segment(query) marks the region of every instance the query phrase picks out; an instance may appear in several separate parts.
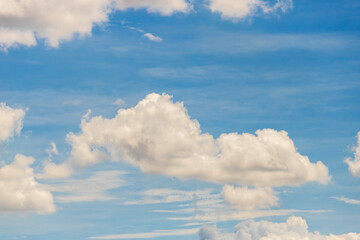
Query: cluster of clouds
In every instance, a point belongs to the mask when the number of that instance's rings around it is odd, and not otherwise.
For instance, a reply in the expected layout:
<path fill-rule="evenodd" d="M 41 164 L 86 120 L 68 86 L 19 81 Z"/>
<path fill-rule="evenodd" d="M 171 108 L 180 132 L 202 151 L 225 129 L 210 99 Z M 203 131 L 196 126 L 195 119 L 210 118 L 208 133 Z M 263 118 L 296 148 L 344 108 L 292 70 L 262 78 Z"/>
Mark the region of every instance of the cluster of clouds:
<path fill-rule="evenodd" d="M 284 186 L 296 186 L 309 182 L 317 182 L 321 184 L 327 184 L 330 180 L 328 169 L 322 162 L 313 163 L 306 157 L 297 152 L 295 145 L 286 132 L 269 129 L 257 130 L 255 135 L 248 133 L 239 134 L 235 133 L 223 134 L 216 139 L 210 134 L 202 133 L 198 122 L 190 118 L 182 102 L 173 102 L 170 95 L 153 93 L 148 95 L 133 108 L 119 109 L 117 115 L 110 119 L 99 116 L 91 117 L 90 112 L 84 116 L 80 124 L 81 132 L 77 134 L 69 133 L 67 139 L 72 148 L 68 160 L 58 165 L 50 161 L 44 163 L 44 171 L 41 175 L 42 179 L 66 178 L 80 169 L 109 160 L 114 162 L 123 161 L 140 168 L 144 173 L 175 177 L 182 179 L 194 179 L 222 184 L 234 184 L 244 186 L 254 186 L 250 188 L 244 187 L 224 186 L 223 194 L 227 203 L 234 208 L 245 209 L 267 208 L 277 205 L 278 199 L 275 192 L 270 188 Z"/>
<path fill-rule="evenodd" d="M 0 167 L 0 212 L 25 212 L 30 211 L 40 213 L 51 213 L 55 211 L 55 207 L 52 194 L 41 184 L 36 181 L 33 169 L 29 166 L 34 163 L 34 158 L 25 156 L 17 153 L 12 163 Z M 25 115 L 25 111 L 21 109 L 15 109 L 11 108 L 4 103 L 0 103 L 0 143 L 20 133 L 23 125 L 23 119 Z"/>
<path fill-rule="evenodd" d="M 312 240 L 360 240 L 360 234 L 356 233 L 350 233 L 339 235 L 323 235 L 318 232 L 309 232 L 307 223 L 303 218 L 292 216 L 285 221 L 287 222 L 278 223 L 267 221 L 262 221 L 256 222 L 253 220 L 249 220 L 242 222 L 235 226 L 234 232 L 230 233 L 223 232 L 215 226 L 206 225 L 202 226 L 199 232 L 199 239 L 202 240 L 274 240 L 272 239 L 281 240 L 305 240 L 303 239 Z"/>
<path fill-rule="evenodd" d="M 148 12 L 167 16 L 177 13 L 187 13 L 193 9 L 192 1 L 182 0 L 90 0 L 86 1 L 80 0 L 0 0 L 0 50 L 5 50 L 12 46 L 23 45 L 28 47 L 37 45 L 38 40 L 45 40 L 46 45 L 57 48 L 60 42 L 70 40 L 75 36 L 84 37 L 82 36 L 90 35 L 94 26 L 105 25 L 109 20 L 109 15 L 117 11 L 125 11 L 129 9 L 144 9 Z M 279 9 L 284 12 L 292 7 L 292 0 L 278 0 L 274 6 L 270 6 L 266 0 L 246 0 L 242 1 L 230 0 L 210 0 L 204 4 L 213 12 L 219 12 L 224 18 L 239 19 L 243 19 L 261 12 L 266 14 L 275 12 Z M 143 35 L 150 40 L 159 42 L 162 39 L 148 32 Z"/>
<path fill-rule="evenodd" d="M 62 202 L 108 200 L 113 198 L 106 193 L 125 184 L 120 177 L 123 173 L 115 171 L 95 173 L 92 177 L 80 181 L 68 178 L 84 168 L 107 161 L 124 161 L 139 168 L 144 173 L 175 177 L 182 179 L 195 179 L 224 185 L 221 193 L 214 195 L 196 192 L 173 192 L 169 190 L 152 190 L 143 194 L 144 199 L 139 201 L 129 201 L 124 204 L 141 204 L 188 199 L 195 201 L 199 196 L 214 204 L 225 203 L 230 209 L 248 211 L 271 208 L 279 205 L 278 193 L 272 188 L 284 186 L 297 186 L 310 182 L 326 184 L 331 180 L 328 169 L 322 162 L 311 162 L 307 157 L 300 154 L 286 132 L 269 129 L 257 130 L 255 134 L 245 133 L 225 133 L 216 138 L 209 134 L 201 131 L 200 124 L 189 116 L 182 102 L 173 102 L 170 95 L 153 93 L 148 95 L 133 108 L 120 108 L 114 118 L 105 118 L 101 116 L 92 117 L 90 111 L 82 118 L 79 133 L 69 133 L 66 137 L 71 149 L 68 159 L 57 165 L 52 160 L 52 156 L 59 153 L 53 141 L 47 150 L 50 158 L 43 163 L 42 172 L 35 174 L 30 166 L 35 159 L 21 155 L 17 155 L 14 162 L 1 168 L 0 175 L 0 185 L 4 193 L 0 205 L 1 210 L 24 210 L 49 213 L 55 211 L 54 201 L 51 192 L 62 193 L 55 200 Z M 0 103 L 1 142 L 6 140 L 21 132 L 25 110 L 12 108 Z M 356 167 L 359 161 L 359 147 L 355 147 L 355 160 L 346 160 L 352 173 L 356 176 Z M 40 184 L 36 179 L 45 181 L 52 180 L 54 184 L 47 186 Z M 91 192 L 86 185 L 101 181 Z M 41 204 L 35 204 L 34 200 L 37 195 Z M 22 199 L 24 203 L 19 203 L 16 198 Z M 12 178 L 10 173 L 16 173 L 16 177 Z"/>

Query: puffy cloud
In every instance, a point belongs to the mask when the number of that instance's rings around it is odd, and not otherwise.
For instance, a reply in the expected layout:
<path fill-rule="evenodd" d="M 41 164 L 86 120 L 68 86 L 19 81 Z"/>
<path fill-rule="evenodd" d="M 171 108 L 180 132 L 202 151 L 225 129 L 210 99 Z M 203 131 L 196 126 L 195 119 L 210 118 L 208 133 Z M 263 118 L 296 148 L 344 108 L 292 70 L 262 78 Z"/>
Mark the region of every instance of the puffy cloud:
<path fill-rule="evenodd" d="M 103 24 L 108 21 L 108 15 L 112 12 L 117 10 L 138 9 L 145 9 L 151 13 L 158 13 L 162 15 L 170 15 L 176 12 L 186 12 L 191 8 L 191 4 L 185 0 L 90 0 L 86 1 L 80 0 L 0 0 L 0 49 L 6 49 L 12 46 L 20 45 L 31 46 L 36 45 L 36 39 L 45 39 L 48 45 L 53 47 L 57 47 L 61 41 L 69 40 L 75 35 L 82 36 L 91 34 L 92 28 L 96 25 Z"/>
<path fill-rule="evenodd" d="M 30 166 L 34 161 L 33 157 L 28 157 L 18 154 L 12 163 L 4 166 L 0 168 L 0 212 L 32 211 L 39 213 L 51 213 L 55 211 L 52 194 L 41 185 L 35 181 L 33 170 Z"/>
<path fill-rule="evenodd" d="M 81 133 L 77 134 L 70 133 L 67 138 L 73 149 L 67 163 L 74 169 L 88 166 L 108 160 L 115 161 L 123 160 L 138 167 L 145 173 L 175 176 L 181 179 L 195 179 L 219 183 L 233 183 L 242 185 L 269 186 L 296 186 L 308 182 L 318 182 L 326 185 L 330 179 L 327 167 L 321 162 L 311 163 L 308 158 L 297 152 L 293 142 L 284 131 L 278 131 L 270 129 L 258 130 L 255 135 L 247 133 L 239 134 L 235 133 L 223 134 L 216 140 L 209 134 L 201 132 L 199 122 L 191 119 L 182 103 L 175 103 L 171 101 L 171 96 L 165 94 L 161 95 L 153 93 L 148 95 L 133 108 L 125 109 L 120 109 L 114 118 L 108 119 L 98 116 L 90 118 L 88 114 L 81 121 Z"/>
<path fill-rule="evenodd" d="M 145 37 L 151 41 L 160 42 L 164 41 L 163 40 L 163 39 L 150 33 L 145 33 L 144 36 Z"/>
<path fill-rule="evenodd" d="M 0 103 L 0 142 L 1 142 L 9 138 L 14 136 L 16 134 L 20 134 L 20 132 L 23 126 L 23 119 L 25 115 L 25 111 L 21 109 L 14 109 L 9 107 L 4 103 Z M 0 33 L 0 39 L 1 37 L 1 31 Z"/>
<path fill-rule="evenodd" d="M 354 159 L 352 160 L 349 158 L 345 159 L 345 161 L 348 165 L 349 170 L 353 176 L 358 177 L 360 177 L 360 130 L 357 135 L 358 143 L 356 147 L 354 147 Z"/>
<path fill-rule="evenodd" d="M 270 208 L 270 207 L 278 205 L 278 198 L 274 192 L 271 188 L 250 188 L 246 187 L 236 188 L 226 184 L 223 188 L 222 193 L 225 201 L 230 207 L 235 208 L 247 210 L 258 209 Z"/>
<path fill-rule="evenodd" d="M 242 19 L 253 16 L 259 13 L 267 14 L 275 12 L 279 10 L 279 9 L 283 12 L 285 12 L 293 7 L 292 0 L 277 0 L 276 4 L 272 6 L 269 5 L 268 1 L 260 0 L 240 0 L 242 1 L 234 0 L 209 0 L 208 6 L 212 12 L 216 12 L 220 13 L 223 18 L 227 18 L 236 20 L 237 19 Z"/>
<path fill-rule="evenodd" d="M 302 240 L 306 239 L 311 240 L 356 240 L 360 239 L 360 234 L 356 233 L 349 233 L 341 235 L 322 235 L 317 232 L 308 232 L 308 226 L 305 220 L 300 217 L 290 216 L 285 223 L 277 223 L 266 221 L 262 221 L 256 222 L 252 220 L 245 221 L 236 225 L 235 229 L 233 233 L 224 233 L 220 231 L 214 226 L 204 225 L 199 232 L 199 239 L 202 240 L 270 240 L 274 239 L 279 240 Z"/>

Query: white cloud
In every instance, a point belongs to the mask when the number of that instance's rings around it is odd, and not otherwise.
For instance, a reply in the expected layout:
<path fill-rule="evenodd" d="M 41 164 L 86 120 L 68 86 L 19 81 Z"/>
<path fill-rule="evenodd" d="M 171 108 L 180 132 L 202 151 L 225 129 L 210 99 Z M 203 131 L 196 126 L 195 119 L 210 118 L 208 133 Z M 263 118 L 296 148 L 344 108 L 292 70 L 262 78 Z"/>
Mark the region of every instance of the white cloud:
<path fill-rule="evenodd" d="M 7 212 L 28 211 L 40 213 L 51 213 L 55 211 L 52 194 L 44 188 L 44 186 L 36 182 L 34 177 L 33 170 L 30 166 L 34 161 L 33 157 L 28 157 L 18 154 L 12 163 L 4 166 L 0 168 L 0 212 Z"/>
<path fill-rule="evenodd" d="M 241 209 L 247 210 L 258 209 L 263 209 L 278 205 L 278 198 L 275 193 L 271 188 L 250 188 L 246 187 L 236 188 L 229 185 L 225 185 L 222 190 L 222 194 L 226 203 L 231 207 Z"/>
<path fill-rule="evenodd" d="M 199 230 L 199 228 L 192 228 L 190 229 L 184 229 L 164 230 L 157 230 L 152 232 L 144 233 L 123 234 L 109 235 L 100 236 L 96 237 L 91 237 L 88 239 L 145 239 L 162 237 L 175 236 L 183 236 L 196 234 Z"/>
<path fill-rule="evenodd" d="M 81 121 L 81 134 L 70 133 L 67 137 L 68 142 L 72 145 L 72 150 L 67 163 L 74 169 L 88 166 L 108 160 L 115 161 L 123 160 L 138 167 L 145 173 L 175 176 L 181 179 L 195 179 L 220 183 L 231 183 L 250 186 L 296 186 L 308 182 L 318 182 L 326 185 L 330 180 L 327 167 L 321 162 L 311 163 L 308 158 L 297 152 L 293 142 L 288 136 L 286 132 L 269 129 L 258 130 L 255 135 L 247 133 L 239 134 L 235 133 L 223 134 L 216 140 L 209 134 L 201 132 L 199 122 L 191 119 L 182 103 L 175 103 L 171 101 L 171 96 L 165 94 L 161 95 L 153 93 L 148 95 L 133 108 L 119 110 L 117 115 L 111 119 L 107 119 L 100 116 L 90 118 L 87 114 Z"/>
<path fill-rule="evenodd" d="M 48 45 L 53 47 L 57 47 L 61 41 L 71 40 L 74 35 L 83 36 L 90 35 L 94 25 L 100 25 L 108 22 L 108 15 L 112 12 L 119 10 L 124 11 L 128 9 L 145 9 L 151 13 L 158 13 L 161 15 L 170 15 L 176 12 L 187 12 L 192 8 L 191 4 L 185 0 L 89 0 L 89 1 L 75 0 L 0 0 L 0 49 L 6 50 L 7 48 L 18 45 L 33 46 L 37 44 L 37 39 L 45 39 Z"/>
<path fill-rule="evenodd" d="M 234 19 L 232 20 L 242 19 L 253 16 L 259 14 L 267 14 L 277 12 L 275 11 L 281 10 L 283 13 L 292 8 L 293 6 L 292 0 L 277 0 L 276 4 L 272 6 L 269 5 L 268 1 L 262 0 L 244 0 L 240 1 L 236 0 L 208 0 L 208 6 L 212 12 L 216 12 L 220 13 L 223 18 L 228 19 Z"/>
<path fill-rule="evenodd" d="M 252 220 L 245 221 L 236 225 L 235 229 L 233 233 L 225 233 L 221 231 L 214 226 L 205 225 L 200 229 L 199 236 L 199 240 L 274 240 L 272 239 L 281 240 L 305 240 L 303 239 L 312 240 L 356 240 L 360 239 L 360 234 L 354 233 L 349 233 L 341 235 L 322 235 L 318 232 L 308 232 L 308 226 L 305 220 L 300 217 L 290 216 L 285 223 L 277 223 L 266 221 L 262 221 L 256 222 Z"/>
<path fill-rule="evenodd" d="M 163 41 L 163 39 L 150 33 L 145 33 L 143 36 L 150 40 L 150 41 L 161 42 Z"/>
<path fill-rule="evenodd" d="M 357 134 L 357 138 L 358 142 L 357 146 L 353 148 L 354 154 L 354 159 L 352 160 L 349 158 L 345 159 L 345 161 L 348 165 L 349 170 L 353 176 L 358 177 L 360 177 L 360 130 Z"/>
<path fill-rule="evenodd" d="M 37 175 L 36 177 L 39 179 L 53 179 L 66 178 L 70 176 L 73 172 L 74 171 L 68 163 L 64 163 L 57 165 L 51 161 L 49 160 L 50 161 L 45 161 L 43 164 L 43 173 Z"/>
<path fill-rule="evenodd" d="M 124 172 L 118 171 L 100 171 L 94 173 L 91 177 L 84 179 L 69 179 L 63 180 L 47 186 L 50 191 L 60 193 L 55 198 L 56 201 L 65 203 L 72 202 L 81 202 L 100 201 L 104 201 L 116 199 L 116 198 L 108 194 L 109 190 L 118 188 L 125 185 L 125 181 L 121 178 L 124 174 Z"/>
<path fill-rule="evenodd" d="M 340 201 L 350 204 L 360 205 L 360 200 L 345 198 L 347 197 L 330 197 L 339 201 Z"/>
<path fill-rule="evenodd" d="M 25 111 L 21 109 L 14 109 L 9 107 L 4 103 L 0 103 L 0 142 L 7 140 L 9 138 L 19 134 L 23 126 L 23 119 L 25 115 Z M 0 33 L 0 39 L 1 37 L 1 31 Z"/>

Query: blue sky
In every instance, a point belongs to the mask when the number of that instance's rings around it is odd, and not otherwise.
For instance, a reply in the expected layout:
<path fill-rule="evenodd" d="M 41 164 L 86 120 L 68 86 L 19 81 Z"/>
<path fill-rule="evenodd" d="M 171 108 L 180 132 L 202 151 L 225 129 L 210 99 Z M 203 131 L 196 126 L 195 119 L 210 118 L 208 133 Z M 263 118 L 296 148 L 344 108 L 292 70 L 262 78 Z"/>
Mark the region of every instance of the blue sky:
<path fill-rule="evenodd" d="M 246 238 L 240 233 L 244 224 L 255 229 L 257 224 L 278 239 L 295 236 L 299 239 L 332 239 L 329 234 L 341 235 L 339 239 L 360 239 L 360 149 L 357 135 L 360 130 L 360 25 L 360 3 L 354 0 L 336 1 L 289 1 L 213 0 L 207 1 L 163 0 L 63 2 L 52 0 L 46 4 L 38 0 L 26 2 L 0 0 L 0 55 L 0 103 L 0 172 L 0 239 L 164 239 L 237 240 Z M 275 223 L 283 224 L 282 232 L 276 228 Z M 302 231 L 305 220 L 309 229 Z M 314 235 L 318 230 L 324 238 Z"/>

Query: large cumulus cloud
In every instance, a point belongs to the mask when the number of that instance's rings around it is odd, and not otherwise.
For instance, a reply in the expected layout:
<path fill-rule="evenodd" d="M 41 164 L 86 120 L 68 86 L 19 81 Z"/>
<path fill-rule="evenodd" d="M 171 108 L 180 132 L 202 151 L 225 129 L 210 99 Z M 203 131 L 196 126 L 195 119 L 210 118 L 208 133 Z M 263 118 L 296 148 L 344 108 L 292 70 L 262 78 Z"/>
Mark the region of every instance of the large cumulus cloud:
<path fill-rule="evenodd" d="M 271 129 L 258 130 L 255 135 L 247 133 L 240 134 L 236 133 L 223 134 L 215 140 L 211 134 L 202 133 L 198 122 L 190 118 L 183 103 L 174 103 L 169 95 L 152 93 L 132 108 L 126 109 L 120 109 L 115 117 L 109 119 L 98 116 L 90 118 L 87 114 L 83 119 L 80 126 L 82 131 L 78 134 L 70 133 L 67 138 L 72 147 L 69 159 L 59 167 L 64 168 L 64 164 L 67 168 L 74 169 L 88 166 L 108 160 L 115 161 L 123 160 L 138 167 L 145 173 L 175 176 L 181 179 L 195 179 L 219 183 L 232 183 L 242 185 L 265 186 L 272 187 L 288 185 L 295 186 L 308 182 L 318 182 L 322 184 L 327 184 L 329 180 L 328 169 L 322 162 L 313 163 L 306 157 L 297 152 L 293 142 L 285 131 L 278 131 Z M 55 171 L 56 166 L 52 165 L 52 170 Z M 44 176 L 51 177 L 45 171 Z"/>

